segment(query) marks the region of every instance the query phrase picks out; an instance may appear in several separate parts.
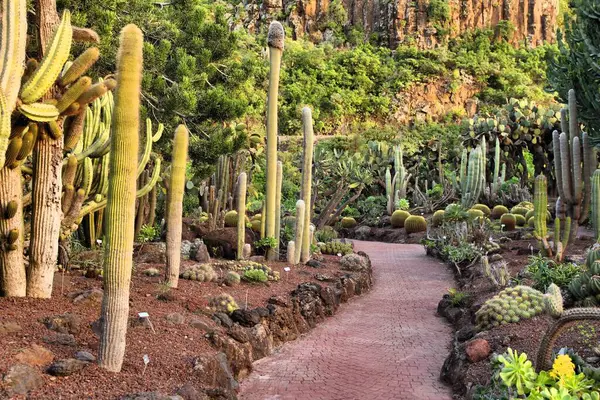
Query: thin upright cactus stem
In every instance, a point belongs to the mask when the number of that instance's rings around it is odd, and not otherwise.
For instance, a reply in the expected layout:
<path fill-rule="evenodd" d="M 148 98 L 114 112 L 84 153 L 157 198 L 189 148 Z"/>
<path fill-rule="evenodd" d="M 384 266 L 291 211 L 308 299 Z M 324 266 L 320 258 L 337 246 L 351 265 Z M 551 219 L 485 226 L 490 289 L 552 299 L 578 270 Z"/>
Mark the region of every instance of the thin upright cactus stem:
<path fill-rule="evenodd" d="M 247 174 L 243 171 L 239 176 L 237 184 L 237 211 L 238 215 L 237 230 L 237 235 L 238 239 L 237 244 L 237 259 L 240 260 L 243 258 L 243 251 L 245 243 L 246 221 L 246 203 L 247 181 Z"/>
<path fill-rule="evenodd" d="M 274 237 L 275 233 L 276 183 L 277 165 L 278 105 L 278 96 L 281 61 L 284 45 L 284 30 L 282 24 L 274 20 L 270 25 L 268 35 L 268 42 L 270 62 L 269 89 L 267 107 L 267 143 L 266 158 L 267 162 L 266 179 L 266 208 L 263 217 L 266 221 L 266 237 Z M 274 251 L 270 250 L 267 255 L 267 259 L 272 259 Z"/>
<path fill-rule="evenodd" d="M 573 142 L 573 138 L 578 138 L 580 134 L 579 129 L 579 125 L 577 117 L 577 109 L 576 94 L 574 89 L 570 89 L 568 92 L 568 106 L 569 118 L 568 122 L 569 130 L 568 132 L 570 141 Z"/>
<path fill-rule="evenodd" d="M 498 138 L 496 138 L 495 143 L 494 166 L 493 180 L 491 186 L 492 195 L 495 196 L 497 195 L 499 190 L 500 168 L 500 143 Z"/>
<path fill-rule="evenodd" d="M 295 238 L 294 242 L 297 243 L 302 241 L 302 237 L 304 232 L 304 224 L 305 204 L 303 200 L 298 200 L 296 204 L 296 221 Z M 296 250 L 294 253 L 294 264 L 298 264 L 300 261 L 300 252 Z"/>
<path fill-rule="evenodd" d="M 548 257 L 552 257 L 552 249 L 548 243 L 547 226 L 546 222 L 547 214 L 547 178 L 542 174 L 535 178 L 534 191 L 534 235 L 540 242 Z"/>
<path fill-rule="evenodd" d="M 600 243 L 600 169 L 596 169 L 591 179 L 591 200 L 592 222 L 593 227 L 595 231 L 596 241 Z"/>
<path fill-rule="evenodd" d="M 178 282 L 181 258 L 181 249 L 183 198 L 185 187 L 185 175 L 187 159 L 189 136 L 187 128 L 183 125 L 179 125 L 176 130 L 173 143 L 173 150 L 170 181 L 169 184 L 166 208 L 167 217 L 166 258 L 166 280 L 168 285 L 175 288 L 178 286 Z"/>
<path fill-rule="evenodd" d="M 142 57 L 143 37 L 142 32 L 137 26 L 130 24 L 123 28 L 121 33 L 119 53 L 117 59 L 117 80 L 119 89 L 115 96 L 115 112 L 113 122 L 113 133 L 111 141 L 110 166 L 111 171 L 106 212 L 106 242 L 104 260 L 104 294 L 100 318 L 102 325 L 98 362 L 101 367 L 113 372 L 120 372 L 124 358 L 129 309 L 129 293 L 132 267 L 137 169 L 137 158 L 130 155 L 137 154 L 139 145 L 139 114 L 143 55 Z"/>
<path fill-rule="evenodd" d="M 305 204 L 304 229 L 302 237 L 302 242 L 295 244 L 296 251 L 300 251 L 300 262 L 307 262 L 310 258 L 310 228 L 312 213 L 311 203 L 312 189 L 312 168 L 313 160 L 314 138 L 311 108 L 305 107 L 302 111 L 303 131 L 304 135 L 303 158 L 301 197 Z"/>
<path fill-rule="evenodd" d="M 283 169 L 283 165 L 281 161 L 277 161 L 276 186 L 276 196 L 275 219 L 275 230 L 276 248 L 274 249 L 272 257 L 279 259 L 280 247 L 281 225 L 281 200 L 282 196 L 281 189 L 282 191 Z"/>

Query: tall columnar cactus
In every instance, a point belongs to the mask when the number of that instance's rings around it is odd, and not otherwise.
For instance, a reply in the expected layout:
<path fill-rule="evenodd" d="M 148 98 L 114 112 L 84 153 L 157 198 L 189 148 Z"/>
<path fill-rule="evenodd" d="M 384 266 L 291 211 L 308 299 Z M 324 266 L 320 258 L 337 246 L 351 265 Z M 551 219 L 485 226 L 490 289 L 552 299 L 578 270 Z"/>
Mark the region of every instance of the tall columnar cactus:
<path fill-rule="evenodd" d="M 493 200 L 498 194 L 501 186 L 503 182 L 502 176 L 500 174 L 500 143 L 497 137 L 495 142 L 494 165 L 494 171 L 491 186 L 491 191 L 490 196 Z M 503 166 L 503 171 L 505 171 L 505 163 Z"/>
<path fill-rule="evenodd" d="M 470 152 L 468 165 L 466 175 L 461 183 L 462 187 L 462 193 L 461 203 L 463 207 L 468 208 L 472 207 L 473 205 L 477 203 L 483 188 L 483 174 L 482 149 L 481 147 L 477 147 Z"/>
<path fill-rule="evenodd" d="M 281 60 L 284 47 L 284 37 L 285 35 L 283 27 L 280 22 L 274 21 L 270 25 L 268 33 L 268 43 L 270 58 L 270 66 L 269 87 L 267 109 L 267 145 L 266 158 L 267 162 L 266 179 L 266 209 L 263 215 L 266 221 L 266 237 L 275 237 L 276 181 L 277 167 L 278 105 L 278 96 L 280 72 Z M 267 259 L 273 259 L 276 253 L 271 249 L 267 255 Z"/>
<path fill-rule="evenodd" d="M 600 242 L 600 169 L 596 169 L 592 176 L 591 181 L 591 201 L 592 223 L 595 233 L 597 242 Z"/>
<path fill-rule="evenodd" d="M 281 225 L 281 199 L 282 195 L 281 191 L 282 189 L 283 169 L 283 165 L 281 161 L 277 161 L 276 187 L 276 197 L 275 220 L 275 237 L 277 241 L 276 246 L 273 257 L 279 259 L 280 247 Z"/>
<path fill-rule="evenodd" d="M 301 243 L 295 243 L 295 247 L 296 251 L 300 252 L 300 261 L 304 263 L 310 259 L 310 229 L 312 213 L 312 171 L 314 144 L 314 140 L 312 116 L 312 110 L 308 107 L 304 107 L 302 111 L 302 117 L 304 138 L 303 145 L 303 165 L 302 176 L 301 197 L 305 204 L 304 229 Z"/>
<path fill-rule="evenodd" d="M 566 215 L 571 218 L 572 226 L 570 230 L 576 233 L 580 223 L 584 223 L 588 216 L 592 192 L 590 178 L 596 167 L 595 154 L 587 133 L 580 133 L 577 118 L 575 92 L 571 90 L 568 97 L 569 103 L 569 132 L 564 132 L 560 134 L 556 131 L 553 132 L 553 141 L 554 157 L 557 185 L 560 197 L 557 202 L 556 215 L 563 221 Z"/>
<path fill-rule="evenodd" d="M 120 372 L 124 358 L 129 309 L 129 290 L 131 277 L 133 248 L 137 167 L 136 157 L 130 157 L 138 152 L 139 113 L 143 57 L 142 55 L 143 37 L 141 30 L 136 26 L 131 24 L 124 27 L 121 33 L 119 53 L 117 59 L 117 80 L 119 88 L 115 97 L 115 116 L 113 120 L 113 136 L 111 141 L 110 164 L 110 176 L 106 217 L 106 243 L 104 259 L 104 294 L 101 313 L 102 330 L 101 332 L 98 362 L 101 367 L 110 371 Z"/>
<path fill-rule="evenodd" d="M 180 267 L 181 249 L 182 225 L 183 198 L 185 187 L 185 174 L 188 150 L 189 134 L 187 128 L 183 125 L 179 125 L 176 130 L 173 143 L 173 151 L 170 177 L 166 207 L 167 232 L 166 241 L 166 281 L 172 287 L 177 287 Z"/>
<path fill-rule="evenodd" d="M 385 177 L 385 184 L 387 204 L 387 210 L 388 214 L 392 214 L 394 210 L 394 190 L 391 172 L 389 166 L 386 170 Z"/>
<path fill-rule="evenodd" d="M 238 193 L 237 194 L 237 215 L 238 219 L 237 226 L 237 234 L 238 238 L 237 247 L 237 259 L 240 260 L 243 258 L 243 252 L 245 243 L 246 221 L 246 203 L 247 181 L 247 174 L 243 171 L 239 176 L 237 184 Z"/>
<path fill-rule="evenodd" d="M 400 199 L 406 198 L 406 194 L 408 183 L 409 177 L 403 163 L 403 151 L 399 145 L 394 147 L 394 169 L 395 173 L 394 180 L 394 208 Z"/>
<path fill-rule="evenodd" d="M 534 235 L 539 242 L 547 257 L 553 257 L 558 261 L 562 261 L 569 239 L 571 226 L 569 222 L 570 218 L 567 218 L 566 222 L 561 233 L 561 225 L 559 217 L 555 221 L 555 235 L 552 244 L 548 240 L 547 227 L 546 223 L 547 217 L 547 178 L 542 174 L 535 178 L 534 193 Z"/>
<path fill-rule="evenodd" d="M 302 241 L 304 232 L 305 210 L 305 204 L 303 200 L 298 200 L 296 204 L 296 217 L 295 238 L 294 243 L 299 243 Z M 296 248 L 294 252 L 294 264 L 299 264 L 301 256 L 299 249 Z"/>

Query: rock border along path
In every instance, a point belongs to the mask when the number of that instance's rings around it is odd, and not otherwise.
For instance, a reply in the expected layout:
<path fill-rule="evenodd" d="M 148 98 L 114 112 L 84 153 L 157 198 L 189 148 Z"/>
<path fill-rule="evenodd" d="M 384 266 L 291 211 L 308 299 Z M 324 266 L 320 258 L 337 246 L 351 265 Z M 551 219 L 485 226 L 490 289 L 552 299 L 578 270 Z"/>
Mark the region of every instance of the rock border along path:
<path fill-rule="evenodd" d="M 370 293 L 353 299 L 341 307 L 338 313 L 318 326 L 304 337 L 284 345 L 272 356 L 261 359 L 254 364 L 254 371 L 241 385 L 240 400 L 451 400 L 451 391 L 438 380 L 439 373 L 450 346 L 452 330 L 436 313 L 437 304 L 446 290 L 453 285 L 453 277 L 447 268 L 435 260 L 426 256 L 422 246 L 355 241 L 355 251 L 364 250 L 371 258 L 374 272 L 374 287 Z"/>

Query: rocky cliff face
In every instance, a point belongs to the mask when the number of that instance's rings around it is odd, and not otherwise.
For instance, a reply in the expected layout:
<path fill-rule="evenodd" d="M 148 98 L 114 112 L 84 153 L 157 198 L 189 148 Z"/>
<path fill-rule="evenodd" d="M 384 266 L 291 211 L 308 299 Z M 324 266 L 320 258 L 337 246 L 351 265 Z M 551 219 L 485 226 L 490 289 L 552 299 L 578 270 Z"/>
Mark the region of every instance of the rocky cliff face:
<path fill-rule="evenodd" d="M 502 20 L 510 21 L 515 28 L 514 41 L 528 40 L 532 45 L 537 45 L 543 41 L 552 41 L 558 9 L 558 0 L 447 0 L 450 10 L 450 17 L 448 22 L 444 24 L 444 29 L 448 29 L 451 37 L 476 28 L 494 27 Z M 347 13 L 349 24 L 362 27 L 367 34 L 375 34 L 393 49 L 403 42 L 415 43 L 422 48 L 432 48 L 439 44 L 438 24 L 429 17 L 430 0 L 342 0 Z M 263 21 L 270 20 L 273 16 L 286 15 L 288 24 L 293 28 L 295 37 L 308 36 L 315 41 L 327 39 L 328 31 L 323 26 L 328 17 L 328 11 L 332 0 L 264 0 L 259 4 L 251 2 L 246 6 L 248 26 L 251 30 Z"/>

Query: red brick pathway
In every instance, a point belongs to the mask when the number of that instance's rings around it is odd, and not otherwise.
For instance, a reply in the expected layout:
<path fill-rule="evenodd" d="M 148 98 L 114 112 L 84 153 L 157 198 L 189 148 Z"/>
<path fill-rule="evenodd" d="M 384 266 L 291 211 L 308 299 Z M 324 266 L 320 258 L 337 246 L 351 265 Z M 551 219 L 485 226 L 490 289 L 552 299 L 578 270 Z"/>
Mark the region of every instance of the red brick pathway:
<path fill-rule="evenodd" d="M 254 371 L 241 385 L 240 399 L 247 400 L 451 400 L 450 391 L 437 379 L 451 340 L 451 328 L 435 314 L 438 301 L 453 281 L 446 267 L 426 256 L 422 246 L 390 244 L 370 242 L 356 242 L 355 249 L 367 252 L 372 258 L 375 282 L 373 290 L 368 294 L 354 299 L 342 306 L 337 314 L 318 326 L 304 337 L 283 345 L 277 353 L 256 362 Z"/>

